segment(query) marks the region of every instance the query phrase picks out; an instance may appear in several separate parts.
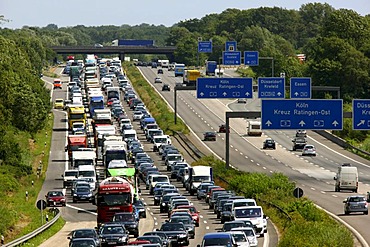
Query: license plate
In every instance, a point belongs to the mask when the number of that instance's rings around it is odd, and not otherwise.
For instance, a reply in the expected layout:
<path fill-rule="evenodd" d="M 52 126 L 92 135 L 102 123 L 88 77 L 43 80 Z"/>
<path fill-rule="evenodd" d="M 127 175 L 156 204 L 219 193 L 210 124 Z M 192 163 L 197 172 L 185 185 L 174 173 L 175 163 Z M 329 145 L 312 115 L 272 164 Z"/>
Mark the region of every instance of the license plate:
<path fill-rule="evenodd" d="M 117 243 L 115 242 L 108 242 L 108 244 L 109 244 L 113 245 Z"/>

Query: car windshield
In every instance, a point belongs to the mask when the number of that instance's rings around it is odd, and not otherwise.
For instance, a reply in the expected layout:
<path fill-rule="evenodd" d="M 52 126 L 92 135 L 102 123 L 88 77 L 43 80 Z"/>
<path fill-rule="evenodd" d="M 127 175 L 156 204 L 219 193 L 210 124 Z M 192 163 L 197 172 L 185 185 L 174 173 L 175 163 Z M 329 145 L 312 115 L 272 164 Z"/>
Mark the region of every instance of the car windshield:
<path fill-rule="evenodd" d="M 80 239 L 76 240 L 73 240 L 70 246 L 71 247 L 89 247 L 96 246 L 95 241 L 91 239 Z"/>
<path fill-rule="evenodd" d="M 259 208 L 252 208 L 248 209 L 235 209 L 235 217 L 240 218 L 246 218 L 261 217 L 261 209 Z"/>
<path fill-rule="evenodd" d="M 206 180 L 210 180 L 210 177 L 208 176 L 194 176 L 193 179 L 194 182 L 198 182 Z"/>
<path fill-rule="evenodd" d="M 123 227 L 117 226 L 105 226 L 105 227 L 103 226 L 101 233 L 104 234 L 123 234 L 124 232 L 124 231 Z"/>
<path fill-rule="evenodd" d="M 153 177 L 153 182 L 167 182 L 168 180 L 168 178 L 166 177 Z"/>
<path fill-rule="evenodd" d="M 244 234 L 240 233 L 232 233 L 233 236 L 235 241 L 238 242 L 246 242 L 248 241 Z"/>
<path fill-rule="evenodd" d="M 105 206 L 123 205 L 127 205 L 129 204 L 131 200 L 131 195 L 128 193 L 124 193 L 126 194 L 115 194 L 99 195 L 97 199 L 98 199 L 98 205 Z"/>
<path fill-rule="evenodd" d="M 173 224 L 172 223 L 170 224 L 166 224 L 162 225 L 161 229 L 159 230 L 164 231 L 185 231 L 185 229 L 182 224 L 175 224 L 177 223 Z"/>
<path fill-rule="evenodd" d="M 78 230 L 74 231 L 72 236 L 74 237 L 72 238 L 91 238 L 95 237 L 94 230 L 91 230 L 88 229 L 84 230 Z"/>
<path fill-rule="evenodd" d="M 173 217 L 172 219 L 171 217 L 171 222 L 175 223 L 179 223 L 190 224 L 191 222 L 189 217 Z"/>
<path fill-rule="evenodd" d="M 349 200 L 349 202 L 361 202 L 365 201 L 365 197 L 350 197 Z"/>
<path fill-rule="evenodd" d="M 78 187 L 77 190 L 77 192 L 90 192 L 90 188 L 88 187 Z"/>
<path fill-rule="evenodd" d="M 255 236 L 255 235 L 252 229 L 244 229 L 246 230 L 242 230 L 246 235 L 247 237 L 251 236 Z"/>
<path fill-rule="evenodd" d="M 52 191 L 54 192 L 50 192 L 49 191 L 48 196 L 52 197 L 57 196 L 63 196 L 63 193 L 59 191 Z"/>

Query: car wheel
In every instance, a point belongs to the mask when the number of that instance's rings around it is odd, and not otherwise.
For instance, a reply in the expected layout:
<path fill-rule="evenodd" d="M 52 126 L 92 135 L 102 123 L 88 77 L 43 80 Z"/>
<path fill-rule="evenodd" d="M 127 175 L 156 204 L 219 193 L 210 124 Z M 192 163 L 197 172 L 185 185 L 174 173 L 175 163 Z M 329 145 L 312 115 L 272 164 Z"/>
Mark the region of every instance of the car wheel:
<path fill-rule="evenodd" d="M 147 213 L 143 214 L 143 218 L 146 218 L 146 214 Z"/>
<path fill-rule="evenodd" d="M 221 223 L 224 224 L 225 222 L 225 220 L 221 218 Z"/>
<path fill-rule="evenodd" d="M 363 215 L 368 215 L 368 211 L 367 211 L 363 213 L 365 214 Z"/>
<path fill-rule="evenodd" d="M 264 232 L 261 232 L 260 237 L 264 237 Z"/>
<path fill-rule="evenodd" d="M 134 234 L 134 237 L 137 238 L 139 236 L 138 232 Z"/>

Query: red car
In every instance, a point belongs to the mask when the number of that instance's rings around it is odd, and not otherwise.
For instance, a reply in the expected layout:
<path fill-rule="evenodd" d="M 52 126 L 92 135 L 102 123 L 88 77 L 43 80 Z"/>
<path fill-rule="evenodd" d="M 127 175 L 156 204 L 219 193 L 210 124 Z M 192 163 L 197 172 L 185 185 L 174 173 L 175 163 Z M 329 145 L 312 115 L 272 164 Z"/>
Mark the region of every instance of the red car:
<path fill-rule="evenodd" d="M 200 211 L 199 211 L 194 207 L 196 206 L 190 205 L 182 205 L 177 207 L 179 208 L 177 209 L 188 209 L 190 212 L 192 216 L 193 220 L 195 220 L 195 224 L 198 228 L 199 227 L 200 217 Z"/>
<path fill-rule="evenodd" d="M 136 240 L 134 241 L 128 242 L 128 245 L 134 245 L 135 246 L 136 245 L 149 244 L 152 242 L 145 240 Z"/>
<path fill-rule="evenodd" d="M 219 127 L 219 131 L 217 132 L 222 133 L 226 133 L 226 124 L 221 124 Z M 229 134 L 230 132 L 230 125 L 229 127 Z"/>
<path fill-rule="evenodd" d="M 48 206 L 50 207 L 59 205 L 64 206 L 66 206 L 66 198 L 62 191 L 50 191 L 44 196 L 46 197 L 47 205 Z"/>

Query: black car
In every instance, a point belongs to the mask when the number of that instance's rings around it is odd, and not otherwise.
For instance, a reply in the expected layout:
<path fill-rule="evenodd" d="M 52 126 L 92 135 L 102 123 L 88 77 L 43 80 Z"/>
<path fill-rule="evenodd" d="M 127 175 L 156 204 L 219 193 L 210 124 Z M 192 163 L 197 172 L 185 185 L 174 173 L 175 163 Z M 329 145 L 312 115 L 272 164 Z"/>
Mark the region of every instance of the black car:
<path fill-rule="evenodd" d="M 162 89 L 162 91 L 172 91 L 170 89 L 170 85 L 168 84 L 163 84 Z"/>
<path fill-rule="evenodd" d="M 94 198 L 93 194 L 90 188 L 88 187 L 78 187 L 74 190 L 73 195 L 73 202 L 75 203 L 79 201 L 83 201 L 92 202 L 92 201 Z"/>
<path fill-rule="evenodd" d="M 267 138 L 263 143 L 263 149 L 276 149 L 276 145 L 274 140 L 270 138 Z"/>
<path fill-rule="evenodd" d="M 136 202 L 134 204 L 136 208 L 139 212 L 139 216 L 143 218 L 146 218 L 146 206 L 143 201 L 139 200 L 136 200 Z"/>
<path fill-rule="evenodd" d="M 296 151 L 298 149 L 303 149 L 304 147 L 307 143 L 306 139 L 303 137 L 296 137 L 292 140 L 293 144 L 293 151 Z"/>
<path fill-rule="evenodd" d="M 74 239 L 94 239 L 94 240 L 96 243 L 97 244 L 93 246 L 100 246 L 100 242 L 99 237 L 95 229 L 88 228 L 85 228 L 81 229 L 77 229 L 73 231 L 72 230 L 71 236 L 67 237 L 70 241 L 69 245 L 71 245 L 72 244 Z M 76 243 L 75 243 L 76 245 L 78 244 Z M 91 242 L 90 240 L 89 242 Z"/>
<path fill-rule="evenodd" d="M 221 211 L 220 215 L 221 223 L 224 224 L 225 222 L 232 221 L 233 217 L 231 210 L 232 210 L 232 203 L 225 203 L 222 208 Z"/>
<path fill-rule="evenodd" d="M 163 196 L 162 197 L 160 203 L 160 213 L 163 213 L 168 211 L 168 206 L 169 206 L 168 204 L 171 197 L 179 195 L 178 193 L 169 193 L 171 194 L 167 194 Z"/>
<path fill-rule="evenodd" d="M 168 237 L 172 245 L 179 246 L 188 246 L 189 244 L 189 238 L 188 233 L 183 223 L 175 223 L 165 222 L 165 224 L 164 222 L 159 230 L 160 231 L 164 232 Z"/>
<path fill-rule="evenodd" d="M 157 72 L 157 74 L 163 74 L 163 69 L 158 69 Z"/>
<path fill-rule="evenodd" d="M 247 223 L 244 221 L 240 220 L 236 220 L 236 221 L 225 222 L 223 226 L 221 231 L 225 232 L 229 232 L 232 228 L 245 227 L 253 227 L 253 223 L 251 226 L 250 224 L 252 223 Z"/>
<path fill-rule="evenodd" d="M 195 237 L 195 225 L 193 219 L 185 216 L 171 216 L 170 220 L 168 221 L 171 223 L 183 223 L 188 233 L 189 237 L 189 238 L 194 239 Z"/>
<path fill-rule="evenodd" d="M 162 240 L 163 245 L 161 246 L 165 247 L 169 247 L 169 241 L 167 236 L 164 232 L 158 231 L 155 231 L 151 232 L 147 232 L 142 235 L 145 236 L 159 236 Z"/>
<path fill-rule="evenodd" d="M 109 222 L 102 225 L 99 230 L 99 237 L 101 241 L 101 246 L 109 246 L 126 245 L 128 241 L 129 237 L 128 233 L 123 225 L 119 223 L 115 222 Z"/>
<path fill-rule="evenodd" d="M 83 246 L 96 247 L 101 246 L 92 238 L 75 238 L 71 240 L 69 244 L 69 247 L 79 247 Z"/>
<path fill-rule="evenodd" d="M 207 141 L 216 141 L 216 133 L 214 132 L 205 132 L 204 135 L 204 139 L 202 140 Z"/>
<path fill-rule="evenodd" d="M 134 235 L 134 237 L 138 237 L 139 235 L 139 221 L 136 217 L 134 213 L 126 212 L 118 212 L 120 213 L 115 213 L 112 220 L 113 222 L 123 224 L 125 228 L 129 233 L 130 234 Z"/>

